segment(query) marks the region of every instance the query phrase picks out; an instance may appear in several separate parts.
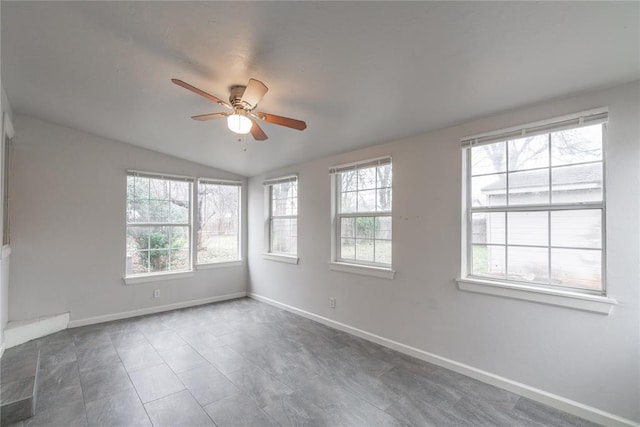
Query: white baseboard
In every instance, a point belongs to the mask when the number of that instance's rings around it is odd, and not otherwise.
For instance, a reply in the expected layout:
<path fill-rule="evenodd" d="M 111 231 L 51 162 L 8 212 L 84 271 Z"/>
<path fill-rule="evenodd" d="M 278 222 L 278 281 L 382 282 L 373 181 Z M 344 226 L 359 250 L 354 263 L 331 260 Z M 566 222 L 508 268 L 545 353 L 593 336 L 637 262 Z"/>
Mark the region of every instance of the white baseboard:
<path fill-rule="evenodd" d="M 5 346 L 4 341 L 1 345 L 0 343 L 0 359 L 3 355 L 5 350 Z"/>
<path fill-rule="evenodd" d="M 184 308 L 212 303 L 222 301 L 240 298 L 248 296 L 246 292 L 240 292 L 236 293 L 194 300 L 160 306 L 152 307 L 124 312 L 98 316 L 82 319 L 74 320 L 69 323 L 69 328 L 72 328 L 122 319 L 161 312 Z"/>
<path fill-rule="evenodd" d="M 65 329 L 68 327 L 70 317 L 69 312 L 57 315 L 49 316 L 30 320 L 14 321 L 8 322 L 4 331 L 5 345 L 7 349 L 24 343 L 34 339 L 42 337 Z"/>
<path fill-rule="evenodd" d="M 254 293 L 248 293 L 249 297 L 266 303 L 334 328 L 428 362 L 451 370 L 481 381 L 501 388 L 572 414 L 593 422 L 608 426 L 640 426 L 638 423 L 566 398 L 500 376 L 456 361 L 433 354 L 389 339 L 336 321 L 271 299 Z"/>

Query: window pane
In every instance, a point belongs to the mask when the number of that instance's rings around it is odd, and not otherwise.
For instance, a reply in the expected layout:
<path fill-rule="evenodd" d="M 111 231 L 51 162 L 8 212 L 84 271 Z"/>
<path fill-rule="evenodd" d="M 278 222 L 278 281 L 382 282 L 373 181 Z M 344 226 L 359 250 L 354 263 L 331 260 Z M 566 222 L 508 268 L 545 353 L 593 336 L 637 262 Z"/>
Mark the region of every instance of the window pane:
<path fill-rule="evenodd" d="M 350 260 L 357 262 L 382 264 L 386 266 L 391 265 L 391 216 L 386 214 L 391 212 L 392 206 L 392 165 L 375 166 L 339 174 L 337 199 L 338 205 L 337 210 L 338 214 L 355 213 L 355 211 L 363 215 L 352 218 L 340 218 L 340 248 L 338 258 Z M 383 212 L 385 216 L 372 216 L 377 212 Z"/>
<path fill-rule="evenodd" d="M 548 248 L 516 247 L 508 247 L 508 278 L 512 280 L 534 282 L 548 282 Z"/>
<path fill-rule="evenodd" d="M 150 199 L 149 202 L 149 222 L 169 222 L 169 214 L 171 205 L 170 201 Z"/>
<path fill-rule="evenodd" d="M 548 246 L 548 212 L 511 212 L 507 213 L 508 231 L 508 244 L 513 245 L 544 246 Z"/>
<path fill-rule="evenodd" d="M 602 163 L 589 164 L 570 166 L 565 166 L 552 169 L 552 199 L 553 203 L 572 203 L 581 202 L 602 201 Z"/>
<path fill-rule="evenodd" d="M 189 183 L 185 182 L 175 181 L 170 181 L 171 199 L 184 202 L 188 202 L 190 198 L 189 191 L 189 187 L 190 187 Z"/>
<path fill-rule="evenodd" d="M 545 167 L 549 167 L 549 151 L 548 134 L 532 136 L 509 141 L 508 143 L 509 157 L 509 170 L 512 171 Z"/>
<path fill-rule="evenodd" d="M 239 236 L 240 216 L 239 205 L 241 186 L 199 183 L 199 195 L 200 213 L 197 219 L 198 232 L 197 236 L 197 260 L 199 264 L 239 260 Z"/>
<path fill-rule="evenodd" d="M 189 232 L 188 227 L 182 226 L 184 227 L 175 226 L 177 227 L 169 227 L 170 236 L 169 247 L 174 250 L 179 249 L 187 249 L 189 241 Z"/>
<path fill-rule="evenodd" d="M 343 259 L 348 259 L 355 260 L 355 239 L 345 239 L 344 237 L 341 241 L 340 256 Z"/>
<path fill-rule="evenodd" d="M 358 194 L 358 199 L 357 212 L 374 212 L 376 207 L 376 190 L 366 190 L 364 191 L 360 191 L 356 194 Z"/>
<path fill-rule="evenodd" d="M 173 271 L 187 270 L 189 267 L 189 251 L 186 249 L 182 249 L 180 250 L 171 250 L 170 255 L 171 259 L 169 267 L 170 270 Z"/>
<path fill-rule="evenodd" d="M 551 133 L 552 157 L 552 166 L 595 161 L 602 161 L 602 124 L 590 126 Z"/>
<path fill-rule="evenodd" d="M 375 240 L 375 262 L 385 264 L 391 264 L 392 256 L 392 246 L 390 240 Z"/>
<path fill-rule="evenodd" d="M 341 237 L 345 238 L 354 238 L 355 236 L 355 218 L 341 218 L 340 231 Z"/>
<path fill-rule="evenodd" d="M 150 249 L 167 248 L 169 247 L 169 227 L 149 227 L 149 239 Z"/>
<path fill-rule="evenodd" d="M 375 217 L 375 239 L 384 239 L 391 240 L 392 236 L 392 219 L 389 215 L 389 217 Z"/>
<path fill-rule="evenodd" d="M 357 217 L 355 222 L 356 226 L 356 238 L 363 239 L 372 239 L 374 236 L 374 217 Z"/>
<path fill-rule="evenodd" d="M 344 172 L 340 174 L 341 182 L 341 191 L 357 191 L 357 171 L 350 171 L 348 172 Z"/>
<path fill-rule="evenodd" d="M 143 252 L 149 256 L 149 260 L 150 272 L 158 272 L 169 271 L 169 249 L 152 249 L 147 252 Z"/>
<path fill-rule="evenodd" d="M 297 224 L 297 220 L 294 219 L 272 218 L 271 239 L 271 252 L 295 255 L 297 250 L 296 244 L 297 238 L 296 232 Z"/>
<path fill-rule="evenodd" d="M 143 274 L 149 272 L 148 265 L 148 255 L 146 251 L 135 251 L 127 254 L 127 259 L 126 266 L 126 270 L 127 274 Z"/>
<path fill-rule="evenodd" d="M 371 239 L 356 239 L 356 260 L 360 261 L 373 262 L 374 260 L 374 241 Z"/>
<path fill-rule="evenodd" d="M 392 193 L 391 188 L 386 188 L 378 190 L 377 195 L 377 212 L 384 212 L 391 211 L 392 207 Z"/>
<path fill-rule="evenodd" d="M 371 168 L 362 169 L 358 170 L 358 190 L 363 190 L 372 189 L 376 188 L 376 167 L 369 167 Z"/>
<path fill-rule="evenodd" d="M 479 245 L 472 245 L 472 274 L 477 275 L 496 278 L 504 278 L 505 274 L 505 246 Z"/>
<path fill-rule="evenodd" d="M 346 192 L 341 194 L 340 204 L 339 211 L 341 213 L 349 213 L 356 212 L 357 201 L 356 197 L 358 192 Z"/>
<path fill-rule="evenodd" d="M 551 280 L 552 284 L 556 285 L 574 287 L 597 290 L 601 290 L 602 286 L 601 279 L 601 260 L 602 254 L 600 250 L 551 249 L 552 259 Z"/>
<path fill-rule="evenodd" d="M 392 169 L 391 165 L 386 165 L 377 167 L 377 188 L 387 188 L 392 186 Z"/>
<path fill-rule="evenodd" d="M 143 249 L 148 249 L 149 245 L 149 227 L 127 227 L 127 253 Z"/>
<path fill-rule="evenodd" d="M 601 210 L 568 210 L 566 211 L 557 211 L 551 212 L 551 246 L 558 246 L 580 248 L 592 248 L 597 249 L 601 248 L 602 224 L 601 222 L 602 214 Z"/>
<path fill-rule="evenodd" d="M 509 173 L 509 205 L 545 204 L 549 203 L 549 169 L 537 170 L 521 172 Z"/>
<path fill-rule="evenodd" d="M 148 199 L 135 199 L 128 202 L 128 208 L 130 209 L 127 213 L 127 219 L 129 223 L 142 223 L 149 222 L 149 203 Z"/>
<path fill-rule="evenodd" d="M 506 205 L 506 174 L 499 174 L 495 175 L 490 175 L 475 177 L 473 177 L 471 181 L 472 193 L 472 206 L 476 207 L 497 206 L 502 206 Z"/>
<path fill-rule="evenodd" d="M 149 199 L 149 178 L 145 178 L 133 176 L 128 176 L 128 199 Z"/>
<path fill-rule="evenodd" d="M 139 274 L 160 272 L 178 269 L 187 271 L 190 267 L 190 245 L 189 230 L 191 186 L 190 182 L 165 179 L 134 176 L 127 176 L 127 220 L 129 224 L 154 222 L 160 224 L 154 227 L 148 226 L 127 226 L 127 253 L 126 268 L 127 274 Z M 186 262 L 183 256 L 180 262 L 172 260 L 173 252 L 187 253 Z M 181 227 L 162 226 L 169 223 L 185 223 Z"/>
<path fill-rule="evenodd" d="M 189 221 L 189 202 L 185 201 L 173 201 L 169 206 L 169 217 L 167 218 L 168 222 L 175 223 L 182 223 L 187 224 Z"/>
<path fill-rule="evenodd" d="M 472 175 L 488 174 L 492 174 L 506 171 L 506 157 L 505 142 L 501 142 L 477 147 L 471 148 L 471 171 Z"/>
<path fill-rule="evenodd" d="M 169 182 L 163 179 L 149 179 L 149 185 L 150 193 L 149 198 L 159 200 L 169 200 Z"/>
<path fill-rule="evenodd" d="M 288 182 L 272 185 L 272 215 L 277 216 L 297 215 L 297 182 Z"/>
<path fill-rule="evenodd" d="M 492 213 L 472 213 L 472 243 L 476 243 L 505 244 L 505 212 L 496 212 Z"/>

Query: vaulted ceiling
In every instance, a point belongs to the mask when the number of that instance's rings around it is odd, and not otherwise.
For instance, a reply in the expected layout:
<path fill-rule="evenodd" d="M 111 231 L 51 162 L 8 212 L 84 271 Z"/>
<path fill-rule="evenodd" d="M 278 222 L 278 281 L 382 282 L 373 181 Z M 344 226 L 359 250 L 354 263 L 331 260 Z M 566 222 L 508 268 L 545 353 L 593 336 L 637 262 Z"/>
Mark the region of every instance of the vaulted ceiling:
<path fill-rule="evenodd" d="M 1 80 L 14 111 L 248 176 L 298 162 L 420 133 L 527 104 L 636 79 L 640 76 L 639 2 L 194 2 L 1 2 Z M 245 84 L 250 76 L 264 82 L 270 88 L 258 110 L 305 120 L 309 127 L 302 132 L 267 124 L 262 126 L 270 139 L 258 143 L 249 137 L 239 142 L 223 120 L 204 122 L 190 120 L 191 115 L 222 111 L 221 107 L 170 83 L 170 78 L 179 78 L 226 100 L 232 84 Z"/>

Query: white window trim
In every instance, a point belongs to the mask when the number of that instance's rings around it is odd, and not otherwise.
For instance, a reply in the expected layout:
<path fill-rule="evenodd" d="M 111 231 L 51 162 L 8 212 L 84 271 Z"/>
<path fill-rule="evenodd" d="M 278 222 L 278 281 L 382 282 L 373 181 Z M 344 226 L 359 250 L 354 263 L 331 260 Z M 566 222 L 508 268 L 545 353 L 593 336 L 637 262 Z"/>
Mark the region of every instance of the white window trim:
<path fill-rule="evenodd" d="M 340 232 L 338 205 L 337 200 L 340 194 L 337 177 L 340 173 L 344 172 L 372 167 L 387 164 L 392 164 L 392 159 L 390 155 L 377 158 L 333 166 L 329 168 L 331 180 L 331 213 L 332 217 L 331 226 L 331 250 L 329 266 L 330 270 L 390 279 L 394 279 L 396 271 L 393 268 L 393 257 L 391 265 L 385 265 L 373 263 L 359 262 L 352 262 L 352 260 L 346 260 L 339 257 L 340 250 L 339 249 L 340 240 L 338 236 Z M 343 216 L 370 216 L 375 217 L 384 216 L 388 216 L 392 217 L 393 208 L 388 212 L 349 213 Z M 391 243 L 393 248 L 393 237 Z"/>
<path fill-rule="evenodd" d="M 393 280 L 397 271 L 390 268 L 386 268 L 359 264 L 355 264 L 336 261 L 331 261 L 329 264 L 329 269 L 333 271 L 343 272 L 368 276 Z"/>
<path fill-rule="evenodd" d="M 573 292 L 564 288 L 553 289 L 544 285 L 534 284 L 530 285 L 504 280 L 496 280 L 486 279 L 468 274 L 470 225 L 468 215 L 470 175 L 469 170 L 469 157 L 468 150 L 477 143 L 481 145 L 500 141 L 510 136 L 546 133 L 565 128 L 572 128 L 578 125 L 587 125 L 605 123 L 608 118 L 608 107 L 595 109 L 556 118 L 460 139 L 463 149 L 462 162 L 463 179 L 461 227 L 463 231 L 461 241 L 461 275 L 456 281 L 460 290 L 470 292 L 528 301 L 606 315 L 610 314 L 613 308 L 617 304 L 617 300 L 606 294 L 606 278 L 604 273 L 606 265 L 606 141 L 603 139 L 603 201 L 597 205 L 603 210 L 602 232 L 603 270 L 602 278 L 603 288 L 603 294 L 590 294 L 586 292 Z M 589 203 L 577 203 L 576 205 L 589 205 Z M 553 126 L 559 123 L 558 128 Z M 527 132 L 530 128 L 535 130 Z"/>
<path fill-rule="evenodd" d="M 229 261 L 216 262 L 214 263 L 196 264 L 195 269 L 198 270 L 216 269 L 221 268 L 233 267 L 240 266 L 244 265 L 244 261 L 241 259 L 237 260 Z"/>
<path fill-rule="evenodd" d="M 169 272 L 153 273 L 144 275 L 140 275 L 124 276 L 123 279 L 125 285 L 132 285 L 151 282 L 180 279 L 186 278 L 195 276 L 193 270 L 187 270 L 189 271 Z"/>
<path fill-rule="evenodd" d="M 299 257 L 295 256 L 288 255 L 276 253 L 269 253 L 267 252 L 262 254 L 263 255 L 263 259 L 273 261 L 286 263 L 293 264 L 298 264 L 299 262 Z"/>
<path fill-rule="evenodd" d="M 132 275 L 126 275 L 126 261 L 125 264 L 125 274 L 123 278 L 124 283 L 127 285 L 164 280 L 171 280 L 179 278 L 193 277 L 195 252 L 193 237 L 194 194 L 196 190 L 195 178 L 191 176 L 157 173 L 130 169 L 126 169 L 126 177 L 131 175 L 159 179 L 180 180 L 191 183 L 190 212 L 188 224 L 189 233 L 190 259 L 190 266 L 188 270 L 160 272 Z M 168 225 L 185 226 L 185 224 L 155 223 L 150 223 L 130 224 L 125 220 L 125 229 L 131 226 L 139 226 L 154 225 L 163 226 Z"/>
<path fill-rule="evenodd" d="M 197 186 L 194 186 L 194 197 L 196 198 L 195 205 L 199 209 L 199 188 L 200 183 L 218 185 L 223 185 L 236 186 L 240 187 L 240 194 L 238 202 L 238 259 L 229 261 L 211 262 L 206 262 L 200 263 L 198 260 L 197 248 L 195 246 L 195 242 L 192 242 L 193 247 L 194 265 L 196 270 L 219 268 L 234 266 L 243 264 L 242 253 L 242 212 L 243 206 L 242 202 L 243 194 L 243 182 L 236 180 L 230 180 L 210 178 L 204 178 L 200 177 L 197 181 Z M 194 225 L 197 213 L 195 209 L 193 213 Z"/>
<path fill-rule="evenodd" d="M 525 285 L 508 284 L 495 281 L 465 277 L 456 279 L 460 290 L 465 291 L 508 298 L 522 300 L 574 309 L 589 312 L 607 315 L 611 313 L 613 306 L 617 305 L 616 299 L 604 296 L 572 293 L 573 292 L 551 289 L 546 289 Z"/>
<path fill-rule="evenodd" d="M 272 186 L 277 184 L 289 182 L 296 182 L 297 186 L 297 191 L 296 198 L 298 199 L 297 204 L 299 209 L 299 180 L 297 174 L 293 174 L 267 179 L 263 181 L 264 195 L 264 211 L 266 220 L 264 226 L 263 255 L 263 259 L 273 261 L 294 264 L 299 264 L 298 250 L 299 240 L 299 232 L 296 235 L 296 253 L 295 255 L 276 252 L 272 252 L 271 245 L 271 226 L 273 218 L 272 213 Z M 277 216 L 277 218 L 294 218 L 298 220 L 298 210 L 295 215 L 283 216 Z M 297 222 L 298 230 L 299 231 L 299 221 Z"/>

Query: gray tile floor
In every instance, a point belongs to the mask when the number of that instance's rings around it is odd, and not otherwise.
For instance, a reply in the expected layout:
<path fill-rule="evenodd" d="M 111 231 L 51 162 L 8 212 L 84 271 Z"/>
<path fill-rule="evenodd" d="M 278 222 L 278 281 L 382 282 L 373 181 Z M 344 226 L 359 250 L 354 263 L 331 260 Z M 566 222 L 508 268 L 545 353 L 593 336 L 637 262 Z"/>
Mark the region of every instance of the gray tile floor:
<path fill-rule="evenodd" d="M 593 424 L 501 389 L 407 356 L 254 300 L 240 299 L 231 301 L 63 331 L 23 345 L 40 347 L 42 359 L 35 417 L 18 424 L 22 427 L 116 426 L 367 426 L 409 425 L 420 426 L 589 426 Z"/>

